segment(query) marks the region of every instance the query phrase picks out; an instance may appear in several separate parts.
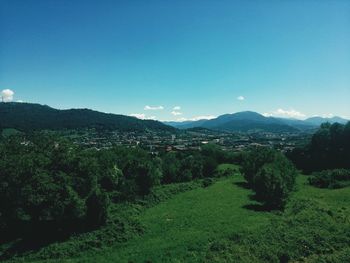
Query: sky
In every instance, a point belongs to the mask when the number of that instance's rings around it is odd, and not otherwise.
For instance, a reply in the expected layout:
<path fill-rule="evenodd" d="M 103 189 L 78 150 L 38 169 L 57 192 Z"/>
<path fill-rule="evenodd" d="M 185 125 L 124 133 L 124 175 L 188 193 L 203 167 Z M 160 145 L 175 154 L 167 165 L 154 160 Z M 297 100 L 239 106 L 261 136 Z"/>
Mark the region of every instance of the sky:
<path fill-rule="evenodd" d="M 300 1 L 266 1 L 166 0 L 130 1 L 106 0 L 93 1 L 47 0 L 0 0 L 0 87 L 4 101 L 20 101 L 44 104 L 57 108 L 89 108 L 101 111 L 162 120 L 186 120 L 215 117 L 221 114 L 250 110 L 267 115 L 296 118 L 304 118 L 317 115 L 350 117 L 350 1 Z"/>

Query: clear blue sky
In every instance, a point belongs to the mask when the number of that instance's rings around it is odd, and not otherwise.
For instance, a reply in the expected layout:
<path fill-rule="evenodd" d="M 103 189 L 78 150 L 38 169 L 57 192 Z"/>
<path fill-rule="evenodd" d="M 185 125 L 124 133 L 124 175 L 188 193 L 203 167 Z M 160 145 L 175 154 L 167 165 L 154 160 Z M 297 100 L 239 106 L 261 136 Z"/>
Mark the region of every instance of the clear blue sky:
<path fill-rule="evenodd" d="M 164 120 L 230 113 L 244 110 L 298 117 L 331 114 L 350 117 L 350 1 L 231 1 L 152 0 L 146 1 L 106 1 L 0 0 L 0 90 L 7 89 L 14 91 L 14 99 L 45 104 L 58 108 L 85 107 L 107 112 L 127 114 L 139 114 Z M 153 107 L 162 106 L 163 110 L 144 110 L 146 105 Z M 174 116 L 171 112 L 176 105 L 182 108 L 174 111 L 183 114 Z M 245 100 L 238 100 L 238 96 L 243 96 Z"/>

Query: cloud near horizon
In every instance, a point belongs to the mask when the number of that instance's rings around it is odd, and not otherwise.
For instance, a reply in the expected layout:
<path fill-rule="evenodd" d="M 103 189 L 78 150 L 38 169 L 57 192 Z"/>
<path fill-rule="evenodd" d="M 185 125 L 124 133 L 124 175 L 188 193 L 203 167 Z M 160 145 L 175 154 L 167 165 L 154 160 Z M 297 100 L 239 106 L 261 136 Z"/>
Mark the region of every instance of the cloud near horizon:
<path fill-rule="evenodd" d="M 177 106 L 173 107 L 174 112 L 175 111 L 177 111 L 181 110 L 181 107 L 180 106 Z"/>
<path fill-rule="evenodd" d="M 174 110 L 174 111 L 171 112 L 171 114 L 175 116 L 182 115 L 182 113 Z"/>
<path fill-rule="evenodd" d="M 1 91 L 1 95 L 3 103 L 4 102 L 11 102 L 13 101 L 14 91 L 13 91 L 9 89 L 5 89 Z"/>
<path fill-rule="evenodd" d="M 146 105 L 144 108 L 144 110 L 162 110 L 165 108 L 162 106 L 152 106 Z"/>
<path fill-rule="evenodd" d="M 285 110 L 280 108 L 272 112 L 268 113 L 264 113 L 262 114 L 266 117 L 280 117 L 291 118 L 302 119 L 306 117 L 306 115 L 300 112 L 293 109 L 287 110 Z"/>
<path fill-rule="evenodd" d="M 205 119 L 207 120 L 216 118 L 216 116 L 212 115 L 204 115 L 200 116 L 196 116 L 191 118 L 187 118 L 181 117 L 183 118 L 179 118 L 175 121 L 181 122 L 186 121 L 196 121 Z"/>
<path fill-rule="evenodd" d="M 135 113 L 133 114 L 129 114 L 129 116 L 135 117 L 139 119 L 146 120 L 154 120 L 157 118 L 154 116 L 147 116 L 143 113 Z"/>
<path fill-rule="evenodd" d="M 238 100 L 242 101 L 246 99 L 245 98 L 244 96 L 238 96 L 237 99 Z"/>

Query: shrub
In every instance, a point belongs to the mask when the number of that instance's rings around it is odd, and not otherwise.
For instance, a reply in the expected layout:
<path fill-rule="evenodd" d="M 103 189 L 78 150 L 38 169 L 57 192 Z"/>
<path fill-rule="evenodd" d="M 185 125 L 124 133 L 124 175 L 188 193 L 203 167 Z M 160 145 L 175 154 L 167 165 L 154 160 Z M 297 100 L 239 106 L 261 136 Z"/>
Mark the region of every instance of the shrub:
<path fill-rule="evenodd" d="M 308 180 L 311 185 L 321 188 L 330 188 L 332 189 L 345 187 L 350 185 L 350 170 L 348 169 L 336 169 L 332 170 L 326 170 L 319 172 L 315 172 L 310 176 Z"/>
<path fill-rule="evenodd" d="M 263 202 L 266 207 L 270 209 L 279 209 L 283 208 L 290 193 L 293 189 L 295 184 L 295 180 L 297 173 L 292 163 L 282 154 L 271 149 L 263 148 L 258 148 L 247 153 L 244 157 L 242 164 L 242 171 L 246 180 L 247 180 L 250 187 L 255 191 L 257 200 Z"/>
<path fill-rule="evenodd" d="M 275 209 L 279 209 L 283 208 L 287 200 L 290 193 L 294 188 L 296 175 L 297 175 L 296 171 L 293 165 L 282 155 L 276 153 L 275 159 L 273 163 L 268 163 L 261 167 L 257 173 L 254 178 L 253 189 L 256 193 L 257 199 L 263 202 L 267 208 Z"/>
<path fill-rule="evenodd" d="M 215 180 L 213 179 L 215 178 L 205 178 L 202 183 L 203 187 L 207 187 L 213 184 Z"/>
<path fill-rule="evenodd" d="M 250 186 L 251 184 L 252 186 L 254 177 L 262 166 L 267 163 L 269 163 L 273 161 L 275 153 L 272 149 L 263 147 L 259 147 L 251 150 L 250 151 L 243 154 L 242 166 L 241 171 Z"/>

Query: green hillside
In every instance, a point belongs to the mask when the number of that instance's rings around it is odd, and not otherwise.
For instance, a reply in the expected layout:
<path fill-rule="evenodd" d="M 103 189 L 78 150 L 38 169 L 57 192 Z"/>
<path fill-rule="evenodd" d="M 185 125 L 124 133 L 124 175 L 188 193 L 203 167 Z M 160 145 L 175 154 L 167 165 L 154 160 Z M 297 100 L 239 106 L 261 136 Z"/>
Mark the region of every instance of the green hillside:
<path fill-rule="evenodd" d="M 134 117 L 114 114 L 109 114 L 88 109 L 78 109 L 58 110 L 45 105 L 26 103 L 16 103 L 0 103 L 0 129 L 13 128 L 23 131 L 39 130 L 46 129 L 57 130 L 64 129 L 97 128 L 125 131 L 142 131 L 146 130 L 163 131 L 174 131 L 175 129 L 160 122 L 152 120 L 141 120 Z"/>
<path fill-rule="evenodd" d="M 196 261 L 205 256 L 207 246 L 216 239 L 226 237 L 233 233 L 248 230 L 253 230 L 267 224 L 269 217 L 274 216 L 267 212 L 257 212 L 243 208 L 244 205 L 250 202 L 248 196 L 250 191 L 240 187 L 235 184 L 243 181 L 241 177 L 227 179 L 220 181 L 208 188 L 199 188 L 176 196 L 172 199 L 147 210 L 140 218 L 140 219 L 146 230 L 145 234 L 114 250 L 105 251 L 97 257 L 94 255 L 87 255 L 77 261 L 84 262 L 145 262 L 146 259 L 150 262 L 183 262 Z"/>
<path fill-rule="evenodd" d="M 347 245 L 350 239 L 350 227 L 349 222 L 350 210 L 348 206 L 350 199 L 350 187 L 333 190 L 316 188 L 307 184 L 307 177 L 299 175 L 297 185 L 297 190 L 293 195 L 291 203 L 283 213 L 277 212 L 259 211 L 259 204 L 251 200 L 252 191 L 245 188 L 244 180 L 239 173 L 223 179 L 206 188 L 199 188 L 175 195 L 174 197 L 155 206 L 144 210 L 137 218 L 140 222 L 144 229 L 144 233 L 131 239 L 125 243 L 106 249 L 84 252 L 78 257 L 65 260 L 54 260 L 49 262 L 289 262 L 299 258 L 304 258 L 305 262 L 344 262 L 350 257 L 350 252 Z M 221 165 L 220 169 L 226 169 L 228 165 Z"/>

